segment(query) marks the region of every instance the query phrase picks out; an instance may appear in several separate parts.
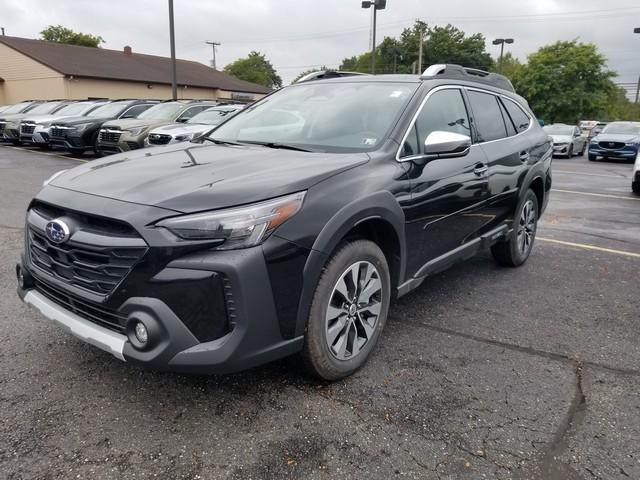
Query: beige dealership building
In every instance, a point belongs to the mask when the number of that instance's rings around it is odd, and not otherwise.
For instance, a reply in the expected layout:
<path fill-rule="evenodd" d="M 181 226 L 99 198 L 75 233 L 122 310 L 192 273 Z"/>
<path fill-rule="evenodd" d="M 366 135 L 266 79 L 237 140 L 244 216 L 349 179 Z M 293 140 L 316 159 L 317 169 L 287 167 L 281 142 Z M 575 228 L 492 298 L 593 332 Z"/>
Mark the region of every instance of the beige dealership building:
<path fill-rule="evenodd" d="M 133 53 L 130 47 L 126 47 L 121 51 L 61 44 L 39 40 L 5 36 L 0 36 L 0 105 L 11 104 L 30 99 L 143 98 L 171 99 L 171 62 L 169 58 L 143 54 Z M 242 101 L 255 101 L 271 91 L 267 87 L 238 79 L 200 63 L 186 60 L 177 60 L 178 98 L 201 99 L 232 99 Z"/>

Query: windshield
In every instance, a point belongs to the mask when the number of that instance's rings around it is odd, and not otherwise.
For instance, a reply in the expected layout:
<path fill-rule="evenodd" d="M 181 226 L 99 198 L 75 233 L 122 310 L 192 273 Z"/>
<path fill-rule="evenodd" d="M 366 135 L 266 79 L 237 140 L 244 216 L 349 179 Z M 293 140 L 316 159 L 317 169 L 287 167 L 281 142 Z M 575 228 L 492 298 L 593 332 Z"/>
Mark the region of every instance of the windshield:
<path fill-rule="evenodd" d="M 22 102 L 9 107 L 1 113 L 6 114 L 19 113 L 31 103 L 28 102 Z"/>
<path fill-rule="evenodd" d="M 137 117 L 140 119 L 147 119 L 170 120 L 174 119 L 178 114 L 184 107 L 184 104 L 180 103 L 165 103 L 161 104 L 155 105 L 142 113 Z"/>
<path fill-rule="evenodd" d="M 185 123 L 196 124 L 201 124 L 214 126 L 218 125 L 238 112 L 241 109 L 231 108 L 226 108 L 214 107 L 214 108 L 206 110 L 195 115 Z"/>
<path fill-rule="evenodd" d="M 616 134 L 623 134 L 640 135 L 640 124 L 624 123 L 612 123 L 606 126 L 605 126 L 601 133 Z"/>
<path fill-rule="evenodd" d="M 543 128 L 546 133 L 550 135 L 572 135 L 575 127 L 564 125 L 551 125 L 543 127 Z"/>
<path fill-rule="evenodd" d="M 103 105 L 99 107 L 87 114 L 88 117 L 101 118 L 114 118 L 118 116 L 129 104 L 124 102 L 122 103 L 117 102 L 115 103 L 110 103 Z"/>
<path fill-rule="evenodd" d="M 95 104 L 89 103 L 74 103 L 64 107 L 55 113 L 58 116 L 70 116 L 83 115 L 86 111 L 95 106 Z"/>
<path fill-rule="evenodd" d="M 52 112 L 58 108 L 63 102 L 47 102 L 42 104 L 41 104 L 34 108 L 29 111 L 29 114 L 47 114 Z"/>
<path fill-rule="evenodd" d="M 242 111 L 213 131 L 209 136 L 212 140 L 254 143 L 280 143 L 291 144 L 313 150 L 336 152 L 367 151 L 376 148 L 385 137 L 417 88 L 418 83 L 354 82 L 299 84 L 282 89 L 261 102 Z"/>

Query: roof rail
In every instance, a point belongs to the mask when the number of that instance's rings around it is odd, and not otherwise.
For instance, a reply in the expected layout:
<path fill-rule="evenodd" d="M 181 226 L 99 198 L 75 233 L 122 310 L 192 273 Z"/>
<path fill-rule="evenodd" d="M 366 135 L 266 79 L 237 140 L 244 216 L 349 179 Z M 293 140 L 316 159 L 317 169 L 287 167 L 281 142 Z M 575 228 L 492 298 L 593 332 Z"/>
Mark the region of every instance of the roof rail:
<path fill-rule="evenodd" d="M 369 74 L 358 72 L 343 71 L 335 70 L 322 70 L 309 73 L 298 80 L 294 83 L 299 83 L 322 79 L 337 78 L 353 76 L 365 75 L 369 75 Z"/>
<path fill-rule="evenodd" d="M 472 81 L 482 83 L 515 93 L 515 89 L 509 79 L 502 75 L 481 70 L 462 66 L 454 64 L 435 64 L 428 67 L 419 78 L 424 79 L 433 79 L 434 77 Z"/>

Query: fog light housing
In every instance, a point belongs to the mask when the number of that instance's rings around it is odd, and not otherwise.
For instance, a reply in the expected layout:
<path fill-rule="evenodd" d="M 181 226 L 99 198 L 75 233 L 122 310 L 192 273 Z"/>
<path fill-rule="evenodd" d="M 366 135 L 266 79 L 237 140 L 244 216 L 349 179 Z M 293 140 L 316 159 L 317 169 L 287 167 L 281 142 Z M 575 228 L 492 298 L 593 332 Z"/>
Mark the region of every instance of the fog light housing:
<path fill-rule="evenodd" d="M 148 340 L 148 332 L 146 327 L 143 322 L 138 321 L 135 326 L 134 333 L 136 338 L 143 346 L 147 344 Z"/>

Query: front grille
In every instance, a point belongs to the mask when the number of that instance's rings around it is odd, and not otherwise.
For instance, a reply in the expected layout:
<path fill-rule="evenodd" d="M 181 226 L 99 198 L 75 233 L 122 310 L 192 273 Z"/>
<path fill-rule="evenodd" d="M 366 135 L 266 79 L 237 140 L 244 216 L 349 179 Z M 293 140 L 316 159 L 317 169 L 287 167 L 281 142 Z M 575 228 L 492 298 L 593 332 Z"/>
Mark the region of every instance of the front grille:
<path fill-rule="evenodd" d="M 64 292 L 41 281 L 35 279 L 35 289 L 45 297 L 69 311 L 87 320 L 114 331 L 121 333 L 125 333 L 125 329 L 127 317 L 114 310 L 97 305 L 75 296 Z"/>
<path fill-rule="evenodd" d="M 120 132 L 115 131 L 111 130 L 101 130 L 100 132 L 100 136 L 99 141 L 104 142 L 117 143 L 119 140 L 122 133 Z"/>
<path fill-rule="evenodd" d="M 53 137 L 58 137 L 62 138 L 66 137 L 66 129 L 61 128 L 53 126 L 50 130 L 50 135 Z"/>
<path fill-rule="evenodd" d="M 612 149 L 616 150 L 618 149 L 622 149 L 625 147 L 625 143 L 621 142 L 615 142 L 603 141 L 598 143 L 601 148 L 608 149 Z"/>
<path fill-rule="evenodd" d="M 116 221 L 81 214 L 38 203 L 29 211 L 27 240 L 29 257 L 33 266 L 61 282 L 101 295 L 106 295 L 112 292 L 144 255 L 147 250 L 146 244 L 131 227 Z M 55 218 L 60 218 L 72 227 L 72 235 L 68 241 L 58 244 L 51 242 L 45 234 L 46 223 Z"/>
<path fill-rule="evenodd" d="M 171 140 L 171 135 L 163 134 L 150 134 L 148 138 L 149 143 L 155 145 L 164 145 L 168 144 Z"/>
<path fill-rule="evenodd" d="M 33 134 L 36 125 L 34 124 L 21 124 L 21 128 L 20 130 L 21 134 L 25 134 L 28 135 Z"/>

